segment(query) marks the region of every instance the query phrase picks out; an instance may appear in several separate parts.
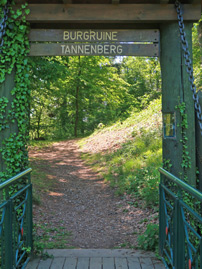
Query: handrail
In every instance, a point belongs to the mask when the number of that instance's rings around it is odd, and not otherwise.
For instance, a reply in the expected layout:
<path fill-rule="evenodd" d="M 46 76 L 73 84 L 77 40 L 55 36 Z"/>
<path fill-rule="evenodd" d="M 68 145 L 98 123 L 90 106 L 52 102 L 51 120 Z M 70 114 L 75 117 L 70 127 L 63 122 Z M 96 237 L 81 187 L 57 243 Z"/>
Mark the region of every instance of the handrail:
<path fill-rule="evenodd" d="M 199 199 L 201 202 L 202 200 L 202 192 L 199 191 L 185 182 L 173 175 L 164 169 L 163 168 L 159 168 L 159 172 L 168 178 L 173 181 L 179 186 L 183 189 L 190 193 L 192 195 Z"/>
<path fill-rule="evenodd" d="M 29 168 L 28 169 L 22 172 L 6 181 L 0 184 L 0 190 L 1 190 L 6 187 L 13 183 L 23 176 L 24 176 L 30 173 L 32 170 L 33 169 Z"/>

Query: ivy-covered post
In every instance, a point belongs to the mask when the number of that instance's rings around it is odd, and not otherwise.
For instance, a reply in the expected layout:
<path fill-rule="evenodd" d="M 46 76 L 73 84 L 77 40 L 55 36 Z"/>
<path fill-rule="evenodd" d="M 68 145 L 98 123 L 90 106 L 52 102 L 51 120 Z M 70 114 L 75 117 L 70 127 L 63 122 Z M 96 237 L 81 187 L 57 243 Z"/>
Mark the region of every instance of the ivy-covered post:
<path fill-rule="evenodd" d="M 29 39 L 28 41 L 29 26 L 26 21 L 26 15 L 30 14 L 27 8 L 27 4 L 23 4 L 16 10 L 13 9 L 14 2 L 8 5 L 8 15 L 6 20 L 4 9 L 7 1 L 3 1 L 0 5 L 0 20 L 2 17 L 6 21 L 4 34 L 3 35 L 3 45 L 0 51 L 0 70 L 1 68 L 0 77 L 0 181 L 4 181 L 13 176 L 26 169 L 28 165 L 28 157 L 27 150 L 29 118 L 29 101 L 30 97 L 29 86 L 29 68 L 27 55 L 29 51 Z"/>
<path fill-rule="evenodd" d="M 0 149 L 4 148 L 5 140 L 8 139 L 11 133 L 18 133 L 18 126 L 16 121 L 9 120 L 8 117 L 9 113 L 12 109 L 11 105 L 13 101 L 14 97 L 11 93 L 11 92 L 15 85 L 15 71 L 13 70 L 11 74 L 7 74 L 4 82 L 0 84 L 0 113 L 1 116 L 0 121 L 1 119 L 0 126 Z M 6 165 L 3 157 L 2 156 L 2 152 L 0 152 L 0 172 L 2 172 L 6 171 Z"/>
<path fill-rule="evenodd" d="M 164 125 L 163 146 L 163 158 L 164 162 L 170 163 L 170 171 L 176 176 L 187 181 L 191 185 L 195 186 L 196 182 L 196 174 L 195 170 L 196 166 L 195 149 L 195 121 L 194 104 L 184 61 L 183 53 L 182 49 L 178 23 L 174 23 L 166 24 L 161 26 L 161 54 L 160 58 L 162 75 L 162 108 Z M 189 44 L 189 49 L 192 53 L 192 23 L 185 23 L 186 36 Z"/>

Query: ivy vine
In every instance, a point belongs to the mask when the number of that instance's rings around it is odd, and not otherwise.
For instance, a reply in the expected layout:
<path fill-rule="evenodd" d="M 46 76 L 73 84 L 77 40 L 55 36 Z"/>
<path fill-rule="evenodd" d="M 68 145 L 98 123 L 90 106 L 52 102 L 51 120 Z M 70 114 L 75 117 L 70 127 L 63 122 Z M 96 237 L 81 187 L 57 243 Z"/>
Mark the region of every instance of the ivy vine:
<path fill-rule="evenodd" d="M 0 181 L 3 181 L 27 168 L 28 164 L 27 145 L 28 140 L 29 114 L 28 115 L 30 94 L 29 87 L 29 68 L 27 56 L 29 49 L 29 39 L 28 41 L 29 26 L 26 20 L 26 15 L 30 14 L 27 8 L 27 4 L 23 4 L 19 9 L 14 10 L 15 1 L 14 0 L 9 8 L 9 17 L 7 23 L 6 33 L 4 37 L 4 43 L 0 57 L 0 84 L 5 83 L 6 77 L 12 74 L 10 73 L 15 72 L 14 89 L 5 89 L 11 92 L 12 98 L 7 98 L 0 89 L 0 124 L 1 138 L 0 157 L 3 162 L 3 166 L 0 172 Z M 3 8 L 7 1 L 5 0 L 0 5 L 0 19 L 3 18 Z M 14 132 L 10 132 L 11 126 L 16 131 Z"/>
<path fill-rule="evenodd" d="M 181 119 L 181 126 L 182 132 L 181 130 L 182 135 L 182 139 L 180 141 L 182 144 L 182 161 L 181 165 L 184 170 L 184 174 L 183 178 L 187 183 L 187 171 L 190 167 L 191 169 L 191 158 L 189 155 L 188 147 L 187 143 L 188 139 L 187 135 L 188 123 L 187 115 L 186 110 L 186 106 L 185 102 L 183 102 L 176 106 L 176 109 L 178 109 L 180 113 Z"/>

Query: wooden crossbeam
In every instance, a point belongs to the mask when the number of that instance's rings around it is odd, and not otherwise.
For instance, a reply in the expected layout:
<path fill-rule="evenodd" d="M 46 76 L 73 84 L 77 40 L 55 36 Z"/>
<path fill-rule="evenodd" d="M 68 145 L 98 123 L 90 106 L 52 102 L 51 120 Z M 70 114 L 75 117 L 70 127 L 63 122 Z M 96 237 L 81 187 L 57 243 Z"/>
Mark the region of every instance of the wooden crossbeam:
<path fill-rule="evenodd" d="M 66 4 L 72 4 L 73 1 L 71 0 L 63 0 L 63 3 Z"/>
<path fill-rule="evenodd" d="M 71 4 L 67 5 L 63 4 L 31 4 L 27 6 L 30 10 L 30 13 L 27 17 L 27 21 L 31 23 L 128 23 L 161 22 L 168 22 L 177 20 L 176 12 L 174 8 L 173 4 L 164 5 L 160 4 L 127 4 L 115 5 L 85 4 L 87 5 Z M 184 15 L 184 20 L 193 22 L 199 20 L 201 16 L 201 5 L 196 5 L 187 4 L 183 5 Z M 20 8 L 17 4 L 14 8 Z"/>
<path fill-rule="evenodd" d="M 169 0 L 160 0 L 160 3 L 163 4 L 168 4 L 169 2 Z"/>
<path fill-rule="evenodd" d="M 120 0 L 112 0 L 112 4 L 119 4 L 120 2 Z"/>

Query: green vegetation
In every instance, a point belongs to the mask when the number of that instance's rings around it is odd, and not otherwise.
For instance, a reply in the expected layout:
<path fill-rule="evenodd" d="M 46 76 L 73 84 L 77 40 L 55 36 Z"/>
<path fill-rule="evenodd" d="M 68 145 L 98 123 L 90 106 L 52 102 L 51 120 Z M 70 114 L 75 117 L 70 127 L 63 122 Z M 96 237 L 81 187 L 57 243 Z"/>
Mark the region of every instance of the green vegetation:
<path fill-rule="evenodd" d="M 31 85 L 30 134 L 31 139 L 65 139 L 73 137 L 82 137 L 91 134 L 97 127 L 101 128 L 117 121 L 126 119 L 134 109 L 138 111 L 148 105 L 149 102 L 160 95 L 160 87 L 161 83 L 160 76 L 160 67 L 157 59 L 149 58 L 124 57 L 122 61 L 117 61 L 117 57 L 89 56 L 77 56 L 73 57 L 37 57 L 28 59 L 32 66 L 30 79 Z"/>
<path fill-rule="evenodd" d="M 36 204 L 40 204 L 41 200 L 41 196 L 42 196 L 44 192 L 49 192 L 54 186 L 55 182 L 53 179 L 49 178 L 48 177 L 47 173 L 45 172 L 46 164 L 44 164 L 43 160 L 32 159 L 31 162 L 32 171 L 32 175 L 33 191 L 33 202 Z"/>
<path fill-rule="evenodd" d="M 126 192 L 134 195 L 134 196 L 144 200 L 147 206 L 153 206 L 158 204 L 158 194 L 159 174 L 158 169 L 161 165 L 162 161 L 161 122 L 161 100 L 153 101 L 148 108 L 140 112 L 133 113 L 132 116 L 121 124 L 118 123 L 111 127 L 106 128 L 99 131 L 104 135 L 110 128 L 111 132 L 131 126 L 131 137 L 115 151 L 106 153 L 101 152 L 96 154 L 83 154 L 83 156 L 89 164 L 93 165 L 96 170 L 100 171 L 106 181 L 110 182 L 111 186 L 116 188 L 116 193 L 122 195 Z M 90 144 L 90 140 L 84 139 L 81 144 L 85 145 L 85 141 Z M 99 134 L 98 130 L 91 138 Z"/>
<path fill-rule="evenodd" d="M 69 246 L 68 244 L 71 237 L 71 233 L 67 231 L 65 227 L 61 226 L 53 227 L 51 223 L 46 223 L 44 224 L 36 224 L 34 227 L 34 251 L 36 255 L 41 255 L 43 256 L 47 254 L 45 252 L 44 254 L 44 249 L 59 249 L 74 248 Z M 41 230 L 40 231 L 37 235 L 37 230 Z"/>
<path fill-rule="evenodd" d="M 158 237 L 159 229 L 158 225 L 154 224 L 148 224 L 146 231 L 141 235 L 138 238 L 138 244 L 141 249 L 145 250 L 156 251 L 154 252 L 158 253 Z"/>
<path fill-rule="evenodd" d="M 134 113 L 122 123 L 118 122 L 112 126 L 97 130 L 94 134 L 87 138 L 82 139 L 79 144 L 83 148 L 92 142 L 92 139 L 96 140 L 96 136 L 101 140 L 100 135 L 109 135 L 113 136 L 113 133 L 117 131 L 130 129 L 131 134 L 124 143 L 120 144 L 118 149 L 105 152 L 102 151 L 96 154 L 88 153 L 84 153 L 83 157 L 95 170 L 100 172 L 106 181 L 110 182 L 110 185 L 115 188 L 118 195 L 130 194 L 132 199 L 130 204 L 136 207 L 141 206 L 154 207 L 157 212 L 158 210 L 158 190 L 160 177 L 158 169 L 162 164 L 162 140 L 161 107 L 161 100 L 157 99 L 150 104 L 147 109 Z M 138 236 L 138 245 L 140 249 L 149 250 L 157 252 L 158 246 L 158 225 L 156 224 L 149 223 L 146 230 L 143 235 Z M 126 243 L 120 246 L 134 248 Z M 147 223 L 149 220 L 145 218 L 142 222 Z"/>
<path fill-rule="evenodd" d="M 49 147 L 54 143 L 58 141 L 61 141 L 61 139 L 59 140 L 30 140 L 29 143 L 29 149 L 39 150 L 44 148 Z"/>

